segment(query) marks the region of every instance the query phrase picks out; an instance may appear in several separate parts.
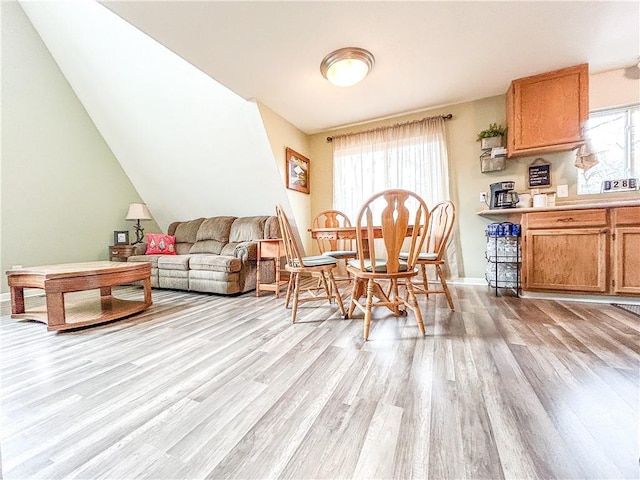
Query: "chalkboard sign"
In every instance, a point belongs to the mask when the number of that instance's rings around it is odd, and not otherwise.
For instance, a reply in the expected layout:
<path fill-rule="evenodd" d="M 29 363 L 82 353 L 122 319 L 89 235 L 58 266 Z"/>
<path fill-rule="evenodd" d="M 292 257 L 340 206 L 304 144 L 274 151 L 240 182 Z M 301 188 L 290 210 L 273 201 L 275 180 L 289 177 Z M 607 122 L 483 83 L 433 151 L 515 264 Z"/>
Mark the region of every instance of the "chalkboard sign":
<path fill-rule="evenodd" d="M 528 167 L 529 171 L 529 187 L 532 188 L 551 185 L 550 173 L 550 169 L 551 165 L 546 163 L 540 164 L 533 164 Z"/>

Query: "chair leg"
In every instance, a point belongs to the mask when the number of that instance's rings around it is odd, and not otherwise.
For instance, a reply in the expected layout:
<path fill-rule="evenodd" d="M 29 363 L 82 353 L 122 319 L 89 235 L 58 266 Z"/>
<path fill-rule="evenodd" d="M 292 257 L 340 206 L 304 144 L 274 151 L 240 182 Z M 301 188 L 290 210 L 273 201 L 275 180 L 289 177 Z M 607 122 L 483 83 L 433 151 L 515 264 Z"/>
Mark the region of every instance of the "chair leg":
<path fill-rule="evenodd" d="M 427 300 L 429 295 L 428 290 L 429 289 L 426 269 L 426 265 L 423 263 L 419 265 L 421 266 L 421 268 L 422 278 L 424 291 L 427 293 L 425 293 Z"/>
<path fill-rule="evenodd" d="M 289 308 L 290 298 L 291 300 L 291 295 L 297 274 L 293 272 L 290 272 L 289 277 L 289 281 L 287 285 L 287 288 L 285 302 L 285 308 Z"/>
<path fill-rule="evenodd" d="M 399 292 L 398 283 L 397 279 L 392 279 L 391 282 L 390 290 L 392 293 L 392 297 L 390 294 L 390 298 L 394 304 L 394 308 L 396 315 L 400 314 L 400 312 L 399 308 L 401 301 L 398 299 L 400 299 Z"/>
<path fill-rule="evenodd" d="M 346 316 L 346 312 L 344 307 L 343 302 L 332 271 L 330 270 L 329 269 L 328 274 L 331 288 L 335 291 L 335 297 L 342 316 Z"/>
<path fill-rule="evenodd" d="M 451 295 L 446 282 L 445 278 L 444 273 L 441 268 L 440 265 L 436 265 L 436 272 L 439 279 L 443 288 L 448 304 L 451 310 L 455 310 Z"/>
<path fill-rule="evenodd" d="M 369 333 L 372 314 L 373 297 L 374 285 L 374 280 L 369 278 L 367 285 L 367 293 L 365 314 L 364 323 L 364 341 L 368 340 Z"/>
<path fill-rule="evenodd" d="M 423 320 L 422 315 L 415 293 L 413 286 L 408 278 L 406 283 L 406 287 L 409 295 L 410 306 L 412 310 L 413 310 L 417 320 L 418 326 L 423 336 L 426 334 Z"/>
<path fill-rule="evenodd" d="M 325 271 L 321 271 L 320 274 L 320 280 L 326 297 L 330 304 L 331 302 L 331 297 L 332 299 L 331 292 L 329 286 L 327 282 L 326 273 Z"/>
<path fill-rule="evenodd" d="M 362 296 L 363 292 L 362 285 L 364 281 L 357 278 L 354 278 L 351 296 L 351 300 L 347 316 L 347 318 L 352 318 L 352 316 L 356 306 L 356 301 Z"/>
<path fill-rule="evenodd" d="M 295 323 L 298 305 L 299 294 L 300 284 L 300 275 L 296 274 L 295 278 L 295 282 L 293 296 L 293 303 L 291 321 L 293 323 Z"/>

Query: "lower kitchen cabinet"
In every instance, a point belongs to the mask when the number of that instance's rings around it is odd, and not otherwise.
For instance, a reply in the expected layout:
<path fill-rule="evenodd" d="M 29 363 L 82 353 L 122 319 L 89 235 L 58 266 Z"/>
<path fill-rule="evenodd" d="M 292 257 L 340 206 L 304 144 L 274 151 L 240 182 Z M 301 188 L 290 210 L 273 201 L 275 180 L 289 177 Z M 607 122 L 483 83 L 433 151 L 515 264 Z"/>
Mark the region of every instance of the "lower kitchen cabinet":
<path fill-rule="evenodd" d="M 523 289 L 535 291 L 556 291 L 618 295 L 640 294 L 640 207 L 620 207 L 577 210 L 569 210 L 525 213 L 522 220 L 523 236 Z"/>
<path fill-rule="evenodd" d="M 529 230 L 525 233 L 524 288 L 530 290 L 552 290 L 594 292 L 603 293 L 607 292 L 608 233 L 599 228 L 564 228 L 553 230 L 549 229 Z"/>
<path fill-rule="evenodd" d="M 640 295 L 640 207 L 622 207 L 613 209 L 611 218 L 613 227 L 612 234 L 612 259 L 613 263 L 612 276 L 612 289 L 615 294 L 625 295 L 634 294 Z"/>

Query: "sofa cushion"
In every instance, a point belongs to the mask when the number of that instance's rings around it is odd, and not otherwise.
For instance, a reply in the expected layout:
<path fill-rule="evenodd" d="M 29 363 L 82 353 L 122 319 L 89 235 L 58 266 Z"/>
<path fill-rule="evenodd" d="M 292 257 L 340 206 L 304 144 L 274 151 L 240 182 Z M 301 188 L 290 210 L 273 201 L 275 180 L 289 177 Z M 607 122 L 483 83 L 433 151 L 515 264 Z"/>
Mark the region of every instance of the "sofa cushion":
<path fill-rule="evenodd" d="M 165 270 L 180 270 L 185 271 L 189 270 L 189 261 L 191 257 L 190 255 L 182 255 L 166 256 L 162 255 L 158 260 L 158 267 L 160 271 Z"/>
<path fill-rule="evenodd" d="M 242 267 L 242 263 L 241 259 L 232 256 L 199 254 L 197 255 L 192 255 L 189 264 L 191 270 L 204 270 L 230 273 L 239 272 Z"/>
<path fill-rule="evenodd" d="M 132 255 L 127 258 L 127 262 L 148 262 L 152 264 L 152 268 L 157 268 L 158 264 L 158 259 L 164 256 L 162 255 Z"/>
<path fill-rule="evenodd" d="M 232 224 L 236 221 L 236 217 L 230 216 L 220 216 L 206 219 L 201 224 L 197 232 L 196 241 L 190 249 L 190 253 L 197 253 L 220 254 L 223 248 L 228 242 Z"/>
<path fill-rule="evenodd" d="M 148 255 L 156 254 L 163 255 L 175 255 L 175 237 L 170 235 L 150 233 L 151 234 L 147 234 L 147 248 L 145 254 Z"/>
<path fill-rule="evenodd" d="M 189 290 L 189 272 L 185 271 L 169 270 L 159 270 L 158 283 L 160 288 L 176 289 L 181 290 Z"/>
<path fill-rule="evenodd" d="M 251 217 L 241 217 L 236 219 L 232 224 L 229 239 L 229 243 L 237 243 L 251 241 L 255 241 L 264 238 L 265 228 L 265 223 L 269 217 L 265 216 L 255 216 Z"/>
<path fill-rule="evenodd" d="M 194 291 L 228 295 L 239 293 L 245 291 L 241 282 L 241 273 L 228 273 L 200 270 L 191 270 L 189 273 L 189 290 Z"/>
<path fill-rule="evenodd" d="M 200 218 L 185 222 L 180 222 L 170 225 L 168 232 L 168 234 L 176 236 L 176 253 L 179 255 L 184 254 L 188 254 L 191 247 L 197 240 L 197 233 L 200 226 L 204 220 L 204 218 Z M 175 224 L 175 231 L 172 231 L 174 227 Z"/>

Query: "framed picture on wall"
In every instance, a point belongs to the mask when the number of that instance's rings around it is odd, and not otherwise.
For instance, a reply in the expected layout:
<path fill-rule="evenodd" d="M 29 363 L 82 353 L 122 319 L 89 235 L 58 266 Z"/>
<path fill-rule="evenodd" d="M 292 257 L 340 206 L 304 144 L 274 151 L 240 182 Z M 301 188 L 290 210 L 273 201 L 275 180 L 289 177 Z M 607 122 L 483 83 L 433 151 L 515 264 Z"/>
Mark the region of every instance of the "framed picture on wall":
<path fill-rule="evenodd" d="M 114 245 L 128 245 L 129 243 L 129 231 L 114 231 Z"/>
<path fill-rule="evenodd" d="M 308 194 L 310 193 L 309 176 L 309 159 L 289 148 L 286 148 L 286 188 Z"/>

